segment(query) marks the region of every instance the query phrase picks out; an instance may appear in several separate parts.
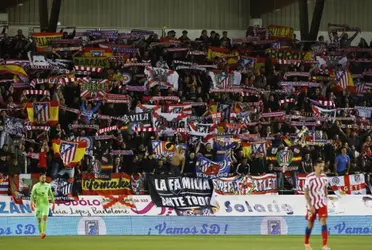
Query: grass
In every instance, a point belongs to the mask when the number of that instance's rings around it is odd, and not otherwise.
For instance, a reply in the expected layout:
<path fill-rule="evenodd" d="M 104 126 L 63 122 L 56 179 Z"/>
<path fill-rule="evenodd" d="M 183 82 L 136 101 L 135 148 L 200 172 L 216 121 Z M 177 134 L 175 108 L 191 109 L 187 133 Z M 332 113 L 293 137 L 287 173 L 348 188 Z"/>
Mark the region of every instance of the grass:
<path fill-rule="evenodd" d="M 0 237 L 0 249 L 19 250 L 64 250 L 68 249 L 95 250 L 123 250 L 127 249 L 132 250 L 204 250 L 269 250 L 303 250 L 303 236 L 69 236 L 67 237 L 48 237 L 43 240 L 37 237 Z M 371 236 L 330 236 L 329 245 L 333 250 L 371 250 Z M 321 236 L 313 236 L 311 241 L 313 250 L 321 249 Z"/>

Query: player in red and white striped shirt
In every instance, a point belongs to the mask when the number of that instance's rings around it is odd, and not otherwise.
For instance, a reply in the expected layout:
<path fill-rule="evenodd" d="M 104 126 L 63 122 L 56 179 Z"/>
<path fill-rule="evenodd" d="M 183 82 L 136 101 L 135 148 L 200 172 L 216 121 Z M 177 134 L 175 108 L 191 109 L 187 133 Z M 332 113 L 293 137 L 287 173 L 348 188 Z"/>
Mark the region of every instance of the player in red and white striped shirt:
<path fill-rule="evenodd" d="M 305 184 L 305 196 L 307 203 L 307 212 L 306 217 L 308 224 L 305 233 L 305 246 L 306 250 L 311 250 L 309 240 L 314 223 L 315 220 L 318 214 L 320 222 L 322 226 L 322 232 L 323 246 L 322 250 L 331 250 L 327 245 L 328 236 L 327 223 L 328 211 L 327 207 L 328 195 L 327 188 L 328 184 L 328 180 L 325 174 L 323 173 L 324 169 L 324 160 L 317 160 L 314 166 L 314 172 L 310 174 L 306 177 Z"/>

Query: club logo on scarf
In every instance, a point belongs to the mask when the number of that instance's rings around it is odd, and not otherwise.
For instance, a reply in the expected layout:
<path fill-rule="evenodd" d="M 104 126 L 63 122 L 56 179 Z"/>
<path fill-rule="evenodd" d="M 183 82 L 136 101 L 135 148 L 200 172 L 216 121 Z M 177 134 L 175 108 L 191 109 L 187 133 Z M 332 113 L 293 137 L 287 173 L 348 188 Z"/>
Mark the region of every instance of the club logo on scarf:
<path fill-rule="evenodd" d="M 277 162 L 279 165 L 280 166 L 289 166 L 291 163 L 293 159 L 293 152 L 290 150 L 280 150 L 276 155 Z"/>
<path fill-rule="evenodd" d="M 131 82 L 132 78 L 132 77 L 129 73 L 125 72 L 123 73 L 122 74 L 122 85 L 125 85 Z"/>

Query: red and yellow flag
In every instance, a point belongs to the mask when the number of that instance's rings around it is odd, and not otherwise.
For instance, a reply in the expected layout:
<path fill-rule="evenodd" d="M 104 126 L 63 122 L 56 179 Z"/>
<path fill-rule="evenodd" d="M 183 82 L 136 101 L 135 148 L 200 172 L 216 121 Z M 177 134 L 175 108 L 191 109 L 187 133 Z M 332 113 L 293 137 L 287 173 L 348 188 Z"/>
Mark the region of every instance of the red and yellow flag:
<path fill-rule="evenodd" d="M 208 49 L 208 60 L 212 60 L 216 57 L 224 58 L 227 60 L 228 64 L 234 64 L 238 62 L 239 52 L 235 50 L 233 51 L 228 50 L 230 49 L 215 47 L 210 46 Z"/>
<path fill-rule="evenodd" d="M 63 34 L 64 33 L 32 33 L 32 38 L 35 40 L 37 49 L 38 51 L 42 51 L 49 47 L 52 43 L 53 40 L 58 40 L 62 38 Z"/>
<path fill-rule="evenodd" d="M 58 139 L 54 140 L 53 141 L 52 148 L 55 155 L 61 158 L 65 167 L 71 168 L 78 164 L 81 161 L 85 154 L 87 146 L 87 142 L 85 141 L 74 142 L 70 141 L 66 141 Z"/>
<path fill-rule="evenodd" d="M 58 123 L 59 115 L 59 102 L 57 101 L 51 101 L 49 102 L 35 102 L 33 103 L 29 102 L 26 104 L 27 110 L 28 118 L 33 124 L 42 125 L 47 125 L 54 126 Z"/>
<path fill-rule="evenodd" d="M 25 78 L 28 78 L 28 76 L 23 67 L 22 66 L 16 65 L 4 64 L 6 65 L 0 65 L 0 74 L 11 74 Z"/>

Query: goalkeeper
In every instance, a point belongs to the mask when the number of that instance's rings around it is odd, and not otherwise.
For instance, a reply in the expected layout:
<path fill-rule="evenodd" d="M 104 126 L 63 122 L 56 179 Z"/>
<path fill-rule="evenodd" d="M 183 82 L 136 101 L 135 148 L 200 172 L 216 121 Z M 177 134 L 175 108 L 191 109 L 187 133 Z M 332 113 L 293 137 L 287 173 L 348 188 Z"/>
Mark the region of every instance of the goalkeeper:
<path fill-rule="evenodd" d="M 55 205 L 55 201 L 53 193 L 50 184 L 46 183 L 46 175 L 42 174 L 40 177 L 39 182 L 33 186 L 31 196 L 31 207 L 32 211 L 36 210 L 36 215 L 38 222 L 38 227 L 40 234 L 40 239 L 44 239 L 46 236 L 47 219 L 49 214 L 49 197 L 52 203 L 52 209 L 54 212 Z"/>

